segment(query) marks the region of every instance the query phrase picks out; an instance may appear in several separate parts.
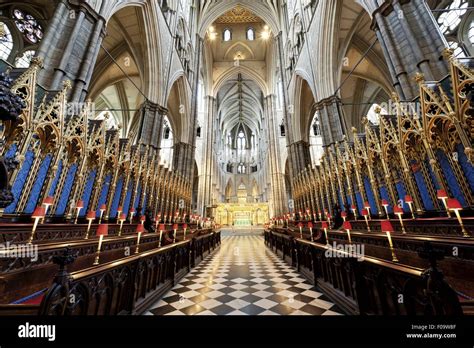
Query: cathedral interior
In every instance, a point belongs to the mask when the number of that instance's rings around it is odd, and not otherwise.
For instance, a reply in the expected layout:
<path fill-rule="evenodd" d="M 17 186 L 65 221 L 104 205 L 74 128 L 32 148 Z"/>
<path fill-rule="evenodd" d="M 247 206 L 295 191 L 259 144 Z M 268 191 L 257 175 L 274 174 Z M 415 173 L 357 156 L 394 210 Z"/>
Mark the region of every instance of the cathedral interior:
<path fill-rule="evenodd" d="M 474 0 L 0 0 L 0 315 L 94 316 L 99 315 L 308 315 L 457 316 L 474 314 L 474 55 Z"/>

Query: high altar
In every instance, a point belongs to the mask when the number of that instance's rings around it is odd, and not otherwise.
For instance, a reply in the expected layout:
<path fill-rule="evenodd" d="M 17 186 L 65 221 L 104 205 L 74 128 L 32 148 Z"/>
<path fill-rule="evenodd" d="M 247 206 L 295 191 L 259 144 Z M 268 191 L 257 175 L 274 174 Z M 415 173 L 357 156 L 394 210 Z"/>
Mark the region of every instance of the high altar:
<path fill-rule="evenodd" d="M 216 216 L 216 222 L 221 225 L 234 226 L 244 226 L 261 225 L 267 222 L 269 218 L 269 209 L 267 203 L 222 203 L 217 205 Z"/>

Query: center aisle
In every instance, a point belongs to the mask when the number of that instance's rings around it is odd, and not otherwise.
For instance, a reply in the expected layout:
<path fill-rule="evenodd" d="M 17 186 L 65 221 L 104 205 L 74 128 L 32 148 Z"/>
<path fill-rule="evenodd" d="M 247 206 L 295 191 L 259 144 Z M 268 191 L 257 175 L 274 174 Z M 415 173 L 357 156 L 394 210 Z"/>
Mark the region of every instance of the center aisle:
<path fill-rule="evenodd" d="M 341 313 L 339 309 L 291 267 L 266 248 L 261 231 L 252 230 L 246 233 L 242 229 L 235 233 L 228 231 L 223 231 L 222 243 L 221 248 L 206 258 L 159 301 L 152 306 L 146 314 L 151 315 L 336 315 Z"/>

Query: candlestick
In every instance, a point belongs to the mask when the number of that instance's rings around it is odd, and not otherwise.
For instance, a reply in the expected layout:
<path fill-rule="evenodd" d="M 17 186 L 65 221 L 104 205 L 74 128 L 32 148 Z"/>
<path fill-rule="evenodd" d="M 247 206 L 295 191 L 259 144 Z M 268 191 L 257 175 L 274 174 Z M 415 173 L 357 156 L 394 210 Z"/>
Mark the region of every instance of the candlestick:
<path fill-rule="evenodd" d="M 310 231 L 310 237 L 312 242 L 314 241 L 313 236 L 313 224 L 312 222 L 308 222 L 308 227 Z"/>
<path fill-rule="evenodd" d="M 357 220 L 357 209 L 355 205 L 352 205 L 351 208 L 352 211 L 354 216 L 354 220 Z"/>
<path fill-rule="evenodd" d="M 447 204 L 448 209 L 454 212 L 461 227 L 463 235 L 463 237 L 470 237 L 470 235 L 467 230 L 466 230 L 459 212 L 463 209 L 460 203 L 457 199 L 448 199 Z"/>
<path fill-rule="evenodd" d="M 367 227 L 368 232 L 372 231 L 371 230 L 369 225 L 368 218 L 369 212 L 364 208 L 361 213 L 365 220 Z"/>
<path fill-rule="evenodd" d="M 176 243 L 176 238 L 178 226 L 179 225 L 175 223 L 173 226 L 174 233 L 173 234 L 173 243 Z"/>
<path fill-rule="evenodd" d="M 99 221 L 98 223 L 101 224 L 101 223 L 103 216 L 104 213 L 106 209 L 107 209 L 106 204 L 102 204 L 99 209 L 100 210 L 100 214 Z"/>
<path fill-rule="evenodd" d="M 144 225 L 142 224 L 138 224 L 136 228 L 137 238 L 137 243 L 136 247 L 135 254 L 139 253 L 139 248 L 140 240 L 141 236 L 144 231 Z"/>
<path fill-rule="evenodd" d="M 322 224 L 322 229 L 324 230 L 326 242 L 326 245 L 329 246 L 329 241 L 327 232 L 328 228 L 329 227 L 327 222 L 325 221 L 324 221 L 320 224 Z"/>
<path fill-rule="evenodd" d="M 371 208 L 369 202 L 365 202 L 364 204 L 364 208 L 365 208 L 368 214 L 367 215 L 369 220 L 371 220 L 371 215 L 370 210 Z"/>
<path fill-rule="evenodd" d="M 43 224 L 49 208 L 54 202 L 54 197 L 50 196 L 48 196 L 43 200 L 43 204 L 45 208 L 45 214 L 42 218 L 41 220 L 41 224 Z"/>
<path fill-rule="evenodd" d="M 389 219 L 389 215 L 388 208 L 389 204 L 387 200 L 385 199 L 382 200 L 382 205 L 384 208 L 386 214 L 386 218 Z"/>
<path fill-rule="evenodd" d="M 95 211 L 89 211 L 86 216 L 86 218 L 88 221 L 88 225 L 85 238 L 86 240 L 87 238 L 88 240 L 91 227 L 92 222 L 95 220 L 96 216 L 96 215 Z"/>
<path fill-rule="evenodd" d="M 165 229 L 165 224 L 160 224 L 159 227 L 160 232 L 159 239 L 159 243 L 158 247 L 161 247 L 162 240 L 162 236 L 163 232 Z"/>
<path fill-rule="evenodd" d="M 121 206 L 119 206 L 117 210 L 117 220 L 120 218 L 123 210 L 123 207 Z"/>
<path fill-rule="evenodd" d="M 402 217 L 404 213 L 403 209 L 397 206 L 395 206 L 394 209 L 394 214 L 398 216 L 402 229 L 402 233 L 405 234 L 406 234 L 406 231 L 404 226 L 403 219 Z"/>
<path fill-rule="evenodd" d="M 98 248 L 97 248 L 95 261 L 94 261 L 93 265 L 97 265 L 99 264 L 99 260 L 101 248 L 103 241 L 104 236 L 107 236 L 108 234 L 108 225 L 104 224 L 100 224 L 102 225 L 99 225 L 97 231 L 96 230 L 96 235 L 99 236 Z"/>
<path fill-rule="evenodd" d="M 409 206 L 410 211 L 412 215 L 412 219 L 415 219 L 414 211 L 413 206 L 413 199 L 410 195 L 406 195 L 405 197 L 405 201 Z"/>
<path fill-rule="evenodd" d="M 447 202 L 448 196 L 445 190 L 438 190 L 437 193 L 437 198 L 441 200 L 442 201 L 447 213 L 448 217 L 451 217 L 450 211 L 448 207 Z"/>
<path fill-rule="evenodd" d="M 27 244 L 32 244 L 34 238 L 38 223 L 45 215 L 45 208 L 41 206 L 38 206 L 34 211 L 31 217 L 33 220 L 34 218 L 34 222 L 31 235 Z"/>
<path fill-rule="evenodd" d="M 186 233 L 188 226 L 186 223 L 184 225 L 183 223 L 184 238 L 185 241 L 186 239 Z"/>
<path fill-rule="evenodd" d="M 390 221 L 381 221 L 381 228 L 382 232 L 386 232 L 387 237 L 389 244 L 390 249 L 392 254 L 392 260 L 393 262 L 397 262 L 399 261 L 395 253 L 391 237 L 391 232 L 395 231 L 394 230 L 392 225 Z"/>
<path fill-rule="evenodd" d="M 80 212 L 84 207 L 84 202 L 82 200 L 78 200 L 76 204 L 76 209 L 77 211 L 76 216 L 74 222 L 74 224 L 77 224 L 80 213 Z"/>
<path fill-rule="evenodd" d="M 346 230 L 348 237 L 349 244 L 352 244 L 351 236 L 350 232 L 352 228 L 351 222 L 347 221 L 343 223 L 343 228 Z"/>
<path fill-rule="evenodd" d="M 125 213 L 122 213 L 119 218 L 120 227 L 118 235 L 120 237 L 122 233 L 123 224 L 126 220 L 126 216 Z"/>

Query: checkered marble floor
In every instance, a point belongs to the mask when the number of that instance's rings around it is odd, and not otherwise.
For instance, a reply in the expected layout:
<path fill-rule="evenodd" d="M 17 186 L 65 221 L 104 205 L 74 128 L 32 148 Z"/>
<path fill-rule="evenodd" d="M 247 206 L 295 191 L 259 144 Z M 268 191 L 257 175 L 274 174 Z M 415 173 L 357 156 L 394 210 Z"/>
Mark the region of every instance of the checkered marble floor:
<path fill-rule="evenodd" d="M 342 313 L 334 304 L 292 268 L 272 253 L 264 244 L 263 236 L 257 235 L 253 232 L 248 234 L 242 233 L 235 234 L 223 233 L 221 248 L 207 257 L 158 302 L 151 306 L 145 315 L 338 315 Z"/>

